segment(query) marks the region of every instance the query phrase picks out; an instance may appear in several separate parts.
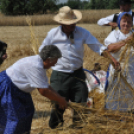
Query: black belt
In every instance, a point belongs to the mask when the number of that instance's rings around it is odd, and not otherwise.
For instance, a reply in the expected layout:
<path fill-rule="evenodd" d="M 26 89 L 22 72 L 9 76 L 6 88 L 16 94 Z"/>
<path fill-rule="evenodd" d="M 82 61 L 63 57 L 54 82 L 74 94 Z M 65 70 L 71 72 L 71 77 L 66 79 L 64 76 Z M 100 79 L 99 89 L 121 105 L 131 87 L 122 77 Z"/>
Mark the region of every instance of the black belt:
<path fill-rule="evenodd" d="M 73 71 L 75 72 L 79 71 L 83 69 L 82 65 L 81 67 L 76 70 Z"/>

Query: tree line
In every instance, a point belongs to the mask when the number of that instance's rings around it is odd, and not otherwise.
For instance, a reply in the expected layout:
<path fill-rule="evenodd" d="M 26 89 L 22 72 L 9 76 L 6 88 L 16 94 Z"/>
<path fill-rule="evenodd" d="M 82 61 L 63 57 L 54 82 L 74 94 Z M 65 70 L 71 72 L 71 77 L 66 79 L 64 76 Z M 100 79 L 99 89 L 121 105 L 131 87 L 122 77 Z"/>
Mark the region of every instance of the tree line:
<path fill-rule="evenodd" d="M 1 12 L 5 14 L 6 15 L 21 15 L 34 14 L 38 14 L 36 13 L 42 14 L 47 13 L 48 9 L 50 12 L 54 12 L 57 11 L 60 7 L 65 6 L 69 6 L 73 9 L 117 9 L 119 8 L 119 4 L 118 1 L 120 0 L 90 0 L 90 2 L 86 1 L 76 0 L 68 0 L 68 2 L 67 3 L 59 4 L 57 5 L 58 0 L 0 0 L 0 8 Z"/>
<path fill-rule="evenodd" d="M 46 12 L 48 9 L 52 11 L 57 10 L 58 6 L 57 8 L 56 1 L 58 0 L 0 0 L 0 8 L 1 12 L 5 14 L 6 15 L 24 15 L 29 14 L 42 13 L 42 14 L 46 13 Z"/>

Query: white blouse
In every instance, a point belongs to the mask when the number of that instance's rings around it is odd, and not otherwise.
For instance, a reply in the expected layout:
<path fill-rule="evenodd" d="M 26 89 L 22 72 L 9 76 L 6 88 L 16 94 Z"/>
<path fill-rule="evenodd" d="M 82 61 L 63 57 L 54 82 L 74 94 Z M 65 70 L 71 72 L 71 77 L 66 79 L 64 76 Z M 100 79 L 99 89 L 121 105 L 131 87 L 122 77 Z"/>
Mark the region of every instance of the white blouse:
<path fill-rule="evenodd" d="M 93 51 L 98 53 L 101 54 L 106 48 L 106 47 L 99 43 L 99 42 L 90 32 L 85 29 L 81 27 L 76 26 L 75 30 L 74 31 L 74 39 L 69 39 L 63 31 L 62 33 L 62 28 L 61 26 L 54 28 L 53 29 L 49 31 L 47 36 L 44 40 L 42 44 L 39 49 L 39 51 L 46 45 L 51 45 L 49 44 L 55 45 L 60 49 L 62 53 L 62 57 L 58 60 L 57 64 L 51 69 L 65 72 L 73 72 L 73 71 L 78 69 L 79 68 L 83 65 L 84 45 L 82 44 L 87 44 Z M 90 52 L 89 55 L 90 57 Z"/>
<path fill-rule="evenodd" d="M 109 83 L 107 91 L 108 95 L 107 99 L 106 108 L 114 110 L 128 111 L 129 110 L 134 109 L 134 97 L 132 92 L 128 86 L 127 85 L 121 77 L 120 82 L 118 78 L 119 77 L 114 77 L 114 74 L 115 70 L 112 65 L 110 65 L 109 70 L 109 75 L 108 79 Z M 131 49 L 130 47 L 131 51 L 127 50 L 125 54 L 123 55 L 125 55 L 129 54 L 129 57 L 127 65 L 125 61 L 126 57 L 124 56 L 124 57 L 120 63 L 121 64 L 121 68 L 125 67 L 124 70 L 121 71 L 123 75 L 126 80 L 131 86 L 133 89 L 134 87 L 134 53 L 133 55 L 134 50 L 132 46 Z M 111 43 L 115 43 L 125 39 L 133 33 L 131 32 L 127 33 L 129 34 L 124 34 L 119 30 L 115 30 L 111 32 L 105 40 L 105 45 L 107 46 L 111 44 Z M 123 46 L 118 52 L 112 53 L 113 57 L 117 59 L 119 62 L 120 55 L 123 50 L 124 50 L 125 46 Z"/>
<path fill-rule="evenodd" d="M 19 60 L 7 69 L 6 70 L 7 75 L 8 75 L 14 84 L 21 90 L 25 92 L 30 92 L 36 88 L 48 88 L 49 84 L 48 85 L 48 80 L 46 74 L 46 70 L 45 70 L 43 65 L 43 61 L 40 57 L 39 55 L 35 55 L 35 56 L 26 57 Z"/>
<path fill-rule="evenodd" d="M 104 43 L 108 48 L 108 44 L 109 45 L 113 43 L 116 43 L 120 41 L 124 40 L 132 34 L 131 30 L 128 34 L 125 34 L 123 33 L 119 30 L 113 30 L 104 41 Z M 114 58 L 118 60 L 119 60 L 120 54 L 122 50 L 123 48 L 124 50 L 124 46 L 120 48 L 122 49 L 121 50 L 115 53 L 111 53 Z M 133 50 L 134 49 L 130 50 L 133 51 Z"/>

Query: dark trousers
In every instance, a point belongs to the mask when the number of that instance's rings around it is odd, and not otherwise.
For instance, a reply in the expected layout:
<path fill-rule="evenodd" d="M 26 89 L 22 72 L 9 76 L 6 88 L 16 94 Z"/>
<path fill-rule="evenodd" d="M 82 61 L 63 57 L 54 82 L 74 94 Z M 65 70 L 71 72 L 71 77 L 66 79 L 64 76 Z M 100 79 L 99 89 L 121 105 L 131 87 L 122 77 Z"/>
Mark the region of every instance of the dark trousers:
<path fill-rule="evenodd" d="M 78 70 L 77 70 L 72 73 L 66 73 L 58 71 L 53 71 L 51 76 L 50 83 L 51 87 L 56 91 L 62 96 L 66 98 L 67 101 L 72 100 L 70 101 L 78 103 L 85 102 L 86 102 L 88 97 L 88 90 L 87 86 L 85 82 L 85 77 L 86 79 L 84 72 L 82 68 Z M 56 128 L 58 124 L 63 122 L 63 116 L 64 110 L 60 109 L 59 108 L 57 104 L 54 109 L 52 109 L 50 118 L 49 122 L 49 126 L 52 128 Z"/>

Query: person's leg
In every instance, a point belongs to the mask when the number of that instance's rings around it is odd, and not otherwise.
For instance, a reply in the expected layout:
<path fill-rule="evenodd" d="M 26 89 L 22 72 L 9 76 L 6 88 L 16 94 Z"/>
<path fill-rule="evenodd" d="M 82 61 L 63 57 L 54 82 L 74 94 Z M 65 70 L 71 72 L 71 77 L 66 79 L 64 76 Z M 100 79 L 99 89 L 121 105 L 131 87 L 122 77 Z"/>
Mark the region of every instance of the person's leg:
<path fill-rule="evenodd" d="M 70 75 L 70 74 L 65 73 L 57 71 L 53 71 L 51 76 L 50 83 L 51 87 L 56 91 L 62 96 L 66 98 L 67 102 L 68 101 L 69 91 Z M 49 123 L 50 128 L 54 129 L 55 128 L 61 123 L 62 126 L 63 123 L 63 116 L 64 110 L 58 108 L 60 107 L 58 105 L 54 105 L 51 111 L 51 113 Z"/>
<path fill-rule="evenodd" d="M 49 127 L 52 129 L 56 128 L 58 125 L 62 126 L 64 121 L 63 120 L 63 116 L 64 110 L 58 108 L 60 107 L 58 105 L 54 105 L 52 108 L 49 122 Z M 61 123 L 61 124 L 60 125 L 60 123 Z"/>
<path fill-rule="evenodd" d="M 71 89 L 70 90 L 69 96 L 71 101 L 74 102 L 78 103 L 87 102 L 88 94 L 88 90 L 85 80 L 86 77 L 83 70 L 82 69 L 80 70 L 75 72 L 73 78 L 74 76 L 74 81 Z M 79 120 L 78 115 L 76 111 L 74 111 L 74 115 L 73 120 L 74 122 Z"/>
<path fill-rule="evenodd" d="M 69 92 L 69 98 L 70 98 L 72 102 L 80 103 L 83 102 L 87 102 L 88 94 L 88 88 L 85 81 L 86 77 L 84 72 L 82 68 L 81 70 L 75 71 L 73 75 L 72 76 L 73 80 L 73 84 L 72 84 L 70 89 Z"/>

